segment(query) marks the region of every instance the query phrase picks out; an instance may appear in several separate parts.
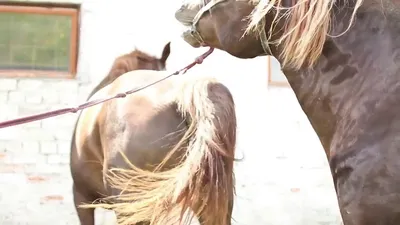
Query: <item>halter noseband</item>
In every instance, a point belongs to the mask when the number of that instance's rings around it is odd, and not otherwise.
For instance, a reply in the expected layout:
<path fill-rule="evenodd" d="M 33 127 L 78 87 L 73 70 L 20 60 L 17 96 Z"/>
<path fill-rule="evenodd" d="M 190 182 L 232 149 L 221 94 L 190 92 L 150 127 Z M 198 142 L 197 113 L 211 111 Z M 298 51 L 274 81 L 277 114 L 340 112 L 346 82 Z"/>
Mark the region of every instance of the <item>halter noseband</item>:
<path fill-rule="evenodd" d="M 197 30 L 197 25 L 204 13 L 210 10 L 215 6 L 227 0 L 211 0 L 211 1 L 201 8 L 194 18 L 191 27 L 190 32 L 193 37 L 201 44 L 205 45 L 205 42 L 201 35 Z M 260 35 L 260 39 L 261 45 L 264 51 L 267 55 L 272 55 L 272 52 L 270 47 L 269 44 L 265 29 L 265 26 L 266 22 L 264 17 L 261 21 L 261 27 L 262 29 Z"/>

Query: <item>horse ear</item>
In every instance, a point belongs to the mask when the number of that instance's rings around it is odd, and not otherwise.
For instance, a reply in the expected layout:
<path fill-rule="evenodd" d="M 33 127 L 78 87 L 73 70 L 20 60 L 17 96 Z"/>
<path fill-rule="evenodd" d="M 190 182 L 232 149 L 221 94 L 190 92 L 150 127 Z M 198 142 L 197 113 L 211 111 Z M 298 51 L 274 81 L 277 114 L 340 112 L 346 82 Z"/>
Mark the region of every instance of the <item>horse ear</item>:
<path fill-rule="evenodd" d="M 161 58 L 160 57 L 160 62 L 161 60 L 164 64 L 165 63 L 170 54 L 170 43 L 172 42 L 168 42 L 164 47 Z"/>

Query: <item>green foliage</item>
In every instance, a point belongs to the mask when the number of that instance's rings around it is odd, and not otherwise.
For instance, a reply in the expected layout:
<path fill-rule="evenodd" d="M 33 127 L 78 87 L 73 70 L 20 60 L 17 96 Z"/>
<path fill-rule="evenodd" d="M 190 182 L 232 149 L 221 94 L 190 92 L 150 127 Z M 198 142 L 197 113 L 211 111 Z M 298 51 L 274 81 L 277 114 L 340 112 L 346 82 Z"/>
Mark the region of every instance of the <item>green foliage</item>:
<path fill-rule="evenodd" d="M 13 13 L 0 13 L 0 67 L 38 69 L 68 70 L 69 60 L 70 33 L 71 31 L 71 18 L 67 16 L 31 14 Z"/>

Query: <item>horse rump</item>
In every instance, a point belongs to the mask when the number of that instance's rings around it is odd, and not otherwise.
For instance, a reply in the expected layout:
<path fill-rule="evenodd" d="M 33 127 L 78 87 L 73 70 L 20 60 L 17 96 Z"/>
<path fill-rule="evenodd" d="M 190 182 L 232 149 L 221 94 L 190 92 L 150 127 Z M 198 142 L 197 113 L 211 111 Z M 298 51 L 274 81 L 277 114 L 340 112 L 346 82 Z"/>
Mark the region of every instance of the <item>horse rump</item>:
<path fill-rule="evenodd" d="M 152 225 L 176 224 L 176 222 L 190 222 L 194 215 L 198 217 L 201 224 L 214 225 L 223 225 L 230 224 L 235 189 L 234 182 L 233 164 L 235 155 L 236 135 L 236 118 L 234 102 L 230 92 L 225 86 L 213 79 L 207 78 L 190 78 L 185 80 L 176 95 L 175 101 L 178 106 L 178 111 L 187 122 L 188 128 L 182 139 L 170 152 L 159 166 L 153 171 L 147 171 L 130 164 L 129 159 L 125 158 L 131 169 L 111 169 L 107 178 L 113 188 L 121 190 L 119 195 L 106 198 L 108 204 L 98 204 L 88 205 L 84 207 L 102 207 L 115 211 L 119 224 L 125 225 L 143 222 L 148 222 Z M 171 157 L 182 150 L 184 152 L 178 164 L 172 169 L 163 170 L 162 168 Z M 190 208 L 195 214 L 186 214 Z"/>

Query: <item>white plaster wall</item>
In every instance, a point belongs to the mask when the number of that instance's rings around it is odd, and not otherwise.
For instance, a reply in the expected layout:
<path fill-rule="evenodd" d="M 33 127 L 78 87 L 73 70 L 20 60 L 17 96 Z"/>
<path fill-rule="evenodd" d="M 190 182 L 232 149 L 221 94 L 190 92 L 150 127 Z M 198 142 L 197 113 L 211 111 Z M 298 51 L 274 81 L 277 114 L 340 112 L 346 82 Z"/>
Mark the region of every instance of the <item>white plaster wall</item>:
<path fill-rule="evenodd" d="M 194 67 L 194 71 L 217 77 L 231 89 L 236 102 L 239 121 L 238 157 L 245 156 L 244 161 L 236 163 L 237 185 L 237 197 L 234 212 L 235 224 L 248 225 L 339 225 L 340 221 L 335 194 L 326 160 L 321 145 L 300 108 L 290 88 L 267 87 L 267 66 L 265 57 L 248 60 L 237 59 L 221 51 L 215 51 L 202 65 Z M 81 30 L 78 75 L 77 80 L 0 79 L 1 118 L 6 119 L 47 109 L 82 102 L 90 90 L 108 71 L 115 57 L 132 50 L 134 46 L 159 57 L 166 42 L 172 40 L 172 52 L 166 68 L 172 72 L 186 65 L 207 49 L 193 49 L 179 37 L 182 28 L 174 18 L 174 12 L 180 5 L 180 0 L 82 0 Z M 69 224 L 77 224 L 77 219 L 72 205 L 71 182 L 68 165 L 70 135 L 77 115 L 66 115 L 49 120 L 0 131 L 0 224 L 36 224 L 40 225 Z M 57 100 L 49 101 L 47 96 L 54 96 Z M 31 99 L 35 93 L 36 100 Z"/>

